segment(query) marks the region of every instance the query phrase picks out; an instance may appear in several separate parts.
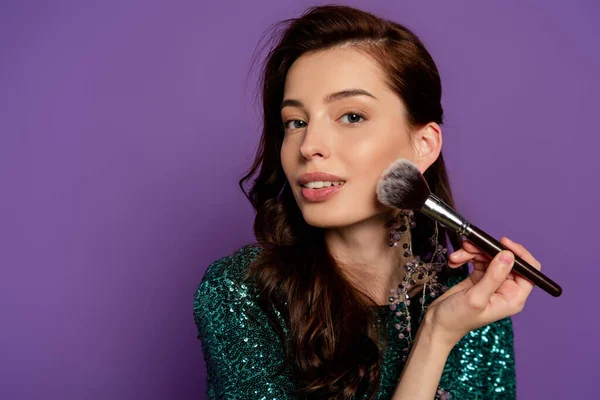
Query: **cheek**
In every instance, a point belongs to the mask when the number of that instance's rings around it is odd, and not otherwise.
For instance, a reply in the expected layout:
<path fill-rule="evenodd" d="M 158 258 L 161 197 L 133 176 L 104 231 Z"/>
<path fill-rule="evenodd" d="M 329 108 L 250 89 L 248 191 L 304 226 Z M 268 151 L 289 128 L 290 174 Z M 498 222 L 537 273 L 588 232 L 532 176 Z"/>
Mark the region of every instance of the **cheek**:
<path fill-rule="evenodd" d="M 280 158 L 282 167 L 286 176 L 289 180 L 291 175 L 294 173 L 294 167 L 295 169 L 294 160 L 295 160 L 294 155 L 295 153 L 291 146 L 283 144 L 281 148 L 280 153 Z"/>
<path fill-rule="evenodd" d="M 388 135 L 378 135 L 378 137 L 370 137 L 374 140 L 363 140 L 361 144 L 357 143 L 349 152 L 345 153 L 346 158 L 344 161 L 345 165 L 351 166 L 352 170 L 348 171 L 348 174 L 357 185 L 353 185 L 358 191 L 353 193 L 350 197 L 354 196 L 356 201 L 362 203 L 367 202 L 376 206 L 376 186 L 382 173 L 386 169 L 398 158 L 410 158 L 410 143 L 402 138 L 403 132 L 397 134 L 386 132 Z"/>
<path fill-rule="evenodd" d="M 363 174 L 380 174 L 395 160 L 402 157 L 410 158 L 410 145 L 407 141 L 403 141 L 399 136 L 395 137 L 391 134 L 387 136 L 380 136 L 356 145 L 351 151 L 347 153 L 351 157 L 347 160 L 351 165 L 356 166 L 355 171 Z"/>

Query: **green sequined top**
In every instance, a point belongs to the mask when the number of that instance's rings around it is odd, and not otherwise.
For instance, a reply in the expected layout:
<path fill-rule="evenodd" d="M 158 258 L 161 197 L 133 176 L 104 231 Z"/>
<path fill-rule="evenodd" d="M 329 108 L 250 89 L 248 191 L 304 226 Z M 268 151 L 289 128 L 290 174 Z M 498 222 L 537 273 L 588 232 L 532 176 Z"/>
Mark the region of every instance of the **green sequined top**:
<path fill-rule="evenodd" d="M 261 250 L 256 245 L 246 245 L 234 253 L 217 260 L 209 265 L 194 297 L 194 318 L 198 331 L 197 338 L 201 341 L 207 373 L 206 379 L 208 399 L 241 399 L 282 400 L 294 398 L 288 392 L 294 390 L 294 381 L 289 371 L 274 378 L 272 376 L 284 359 L 284 348 L 264 313 L 256 301 L 257 293 L 251 283 L 243 281 L 244 270 Z M 460 399 L 515 399 L 515 373 L 512 320 L 508 317 L 468 333 L 457 343 L 448 356 L 438 387 L 446 392 L 441 398 Z M 403 367 L 402 350 L 406 345 L 405 341 L 398 339 L 393 316 L 385 319 L 388 342 L 388 346 L 382 355 L 382 368 L 381 381 L 377 396 L 378 400 L 391 398 L 396 387 Z M 378 306 L 378 313 L 395 314 L 386 306 Z M 455 279 L 444 282 L 449 288 L 462 279 Z M 419 328 L 413 322 L 414 333 Z M 433 300 L 429 298 L 427 304 Z"/>

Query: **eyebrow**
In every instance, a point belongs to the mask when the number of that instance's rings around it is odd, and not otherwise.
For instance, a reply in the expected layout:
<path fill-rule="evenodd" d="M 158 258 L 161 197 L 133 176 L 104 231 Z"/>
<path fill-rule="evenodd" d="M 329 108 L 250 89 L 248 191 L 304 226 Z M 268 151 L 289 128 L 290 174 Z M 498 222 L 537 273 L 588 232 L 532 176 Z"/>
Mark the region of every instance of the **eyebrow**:
<path fill-rule="evenodd" d="M 373 95 L 367 91 L 362 89 L 349 89 L 337 92 L 327 95 L 324 100 L 325 103 L 331 103 L 345 98 L 357 96 L 367 96 L 377 100 L 377 98 Z M 302 102 L 298 100 L 294 99 L 283 99 L 280 109 L 289 106 L 303 108 L 304 106 Z"/>

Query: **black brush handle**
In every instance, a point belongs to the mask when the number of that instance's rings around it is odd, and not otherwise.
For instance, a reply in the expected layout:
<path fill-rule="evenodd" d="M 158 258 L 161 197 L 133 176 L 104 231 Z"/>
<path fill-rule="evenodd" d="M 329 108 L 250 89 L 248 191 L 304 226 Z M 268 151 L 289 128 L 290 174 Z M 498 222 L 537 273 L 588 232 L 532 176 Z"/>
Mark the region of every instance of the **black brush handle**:
<path fill-rule="evenodd" d="M 519 257 L 515 255 L 514 265 L 512 270 L 518 273 L 554 297 L 559 297 L 562 293 L 561 287 L 537 269 Z M 468 232 L 464 237 L 474 244 L 478 248 L 493 257 L 503 250 L 507 250 L 512 251 L 482 230 L 475 226 L 471 225 L 467 230 Z"/>
<path fill-rule="evenodd" d="M 494 257 L 503 250 L 507 250 L 512 251 L 482 230 L 474 226 L 467 220 L 434 194 L 430 193 L 424 204 L 419 211 L 455 231 L 460 235 L 467 239 L 480 249 L 492 257 Z M 512 271 L 518 273 L 551 295 L 557 297 L 562 294 L 562 290 L 560 286 L 521 258 L 515 255 L 515 262 Z"/>

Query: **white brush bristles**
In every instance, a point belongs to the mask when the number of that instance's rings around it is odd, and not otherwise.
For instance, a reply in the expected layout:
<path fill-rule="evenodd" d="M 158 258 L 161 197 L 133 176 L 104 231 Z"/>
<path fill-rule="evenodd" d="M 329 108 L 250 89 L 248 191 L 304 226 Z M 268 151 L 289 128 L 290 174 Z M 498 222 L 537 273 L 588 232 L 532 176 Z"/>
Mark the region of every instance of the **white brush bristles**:
<path fill-rule="evenodd" d="M 419 170 L 416 165 L 409 160 L 401 158 L 396 160 L 383 172 L 381 177 L 377 184 L 376 191 L 378 199 L 382 204 L 399 209 L 417 210 L 421 208 L 427 199 L 430 193 L 429 187 L 424 177 Z"/>

